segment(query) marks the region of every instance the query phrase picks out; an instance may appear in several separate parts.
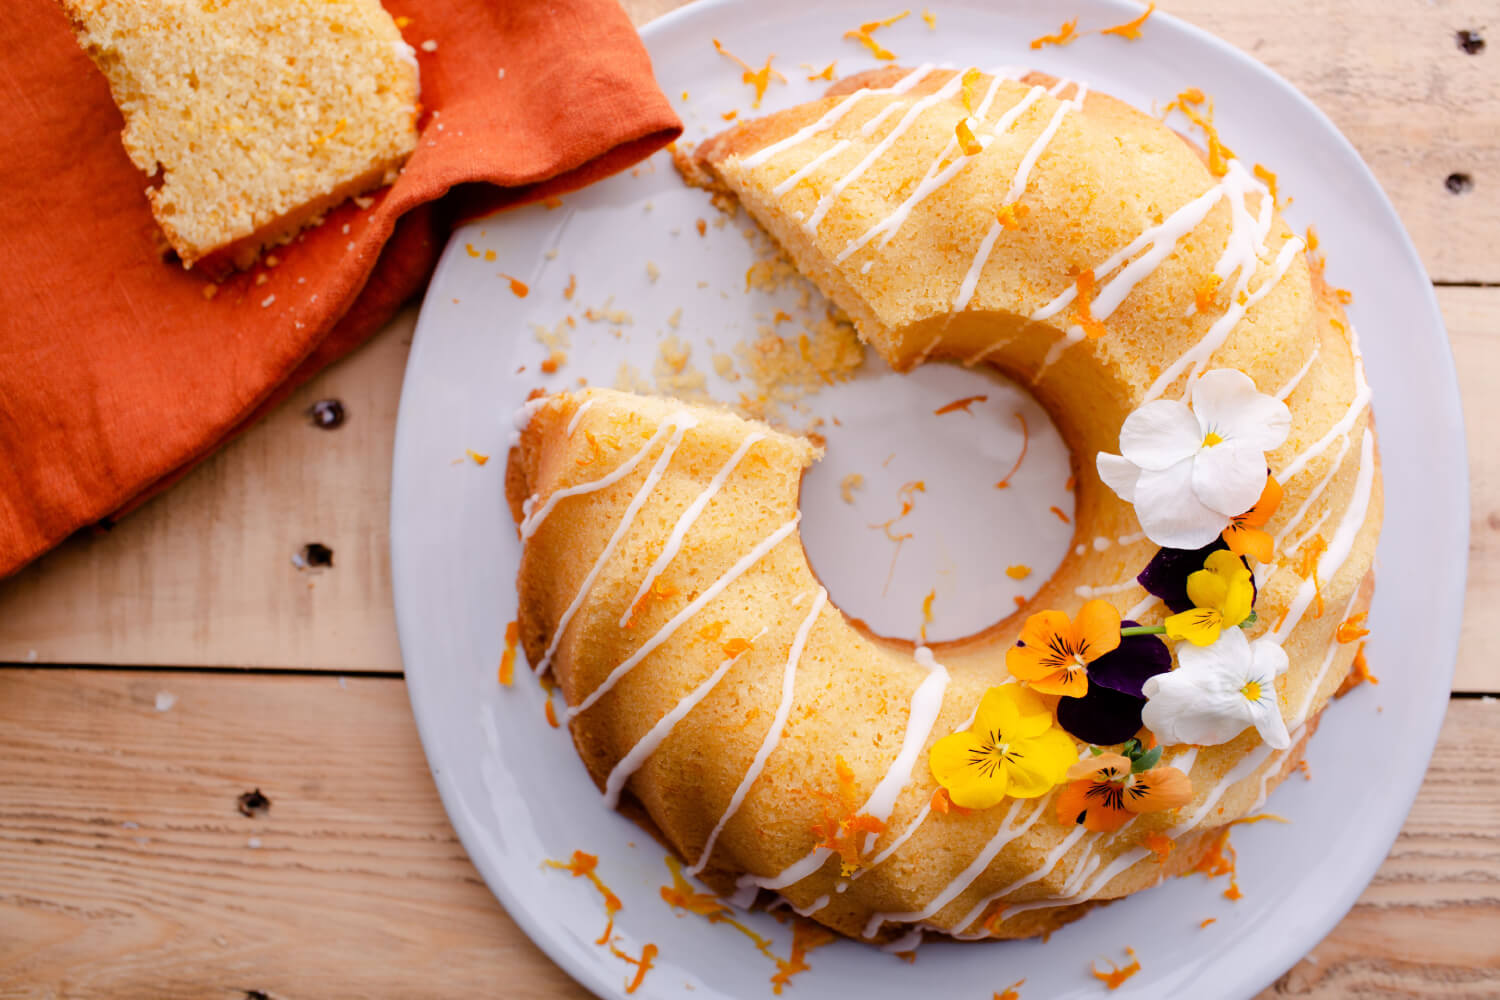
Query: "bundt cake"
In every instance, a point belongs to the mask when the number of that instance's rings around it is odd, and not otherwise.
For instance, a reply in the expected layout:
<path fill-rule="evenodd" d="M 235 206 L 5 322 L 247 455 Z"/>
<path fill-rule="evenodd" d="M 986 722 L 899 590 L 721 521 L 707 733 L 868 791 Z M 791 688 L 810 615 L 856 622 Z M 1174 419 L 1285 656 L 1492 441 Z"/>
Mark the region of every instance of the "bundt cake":
<path fill-rule="evenodd" d="M 518 582 L 520 634 L 534 669 L 556 674 L 575 746 L 611 806 L 628 795 L 707 883 L 744 901 L 771 889 L 803 914 L 852 937 L 891 942 L 925 929 L 964 938 L 1031 936 L 1194 865 L 1229 823 L 1254 809 L 1291 769 L 1355 656 L 1382 511 L 1370 405 L 1356 335 L 1263 183 L 1211 137 L 1209 157 L 1161 123 L 1082 83 L 1031 74 L 922 68 L 884 70 L 840 83 L 825 98 L 739 125 L 679 156 L 688 179 L 732 194 L 898 371 L 935 358 L 994 365 L 1034 389 L 1075 455 L 1076 545 L 1033 599 L 977 636 L 929 647 L 874 637 L 841 614 L 810 568 L 798 535 L 800 476 L 819 454 L 814 443 L 716 408 L 598 389 L 540 397 L 525 407 L 507 490 L 524 546 Z"/>

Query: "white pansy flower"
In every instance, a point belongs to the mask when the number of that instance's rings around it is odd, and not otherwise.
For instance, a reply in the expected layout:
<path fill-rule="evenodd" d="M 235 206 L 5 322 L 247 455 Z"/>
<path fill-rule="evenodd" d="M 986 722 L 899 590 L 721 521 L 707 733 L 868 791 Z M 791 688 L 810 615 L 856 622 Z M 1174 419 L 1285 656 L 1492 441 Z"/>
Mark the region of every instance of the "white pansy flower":
<path fill-rule="evenodd" d="M 1289 434 L 1291 415 L 1284 402 L 1257 391 L 1253 380 L 1239 370 L 1217 369 L 1204 374 L 1190 385 L 1190 401 L 1156 400 L 1143 405 L 1127 416 L 1120 433 L 1121 455 L 1099 452 L 1096 465 L 1101 479 L 1124 500 L 1134 505 L 1142 529 L 1150 540 L 1162 547 L 1194 550 L 1211 542 L 1228 526 L 1232 517 L 1245 513 L 1255 504 L 1266 482 L 1266 452 L 1277 448 Z"/>
<path fill-rule="evenodd" d="M 1267 745 L 1279 750 L 1291 745 L 1288 730 L 1278 704 L 1275 679 L 1288 668 L 1288 657 L 1280 645 L 1267 637 L 1250 642 L 1240 628 L 1228 628 L 1211 646 L 1199 647 L 1184 643 L 1177 646 L 1178 665 L 1175 670 L 1148 678 L 1142 689 L 1148 700 L 1142 712 L 1143 723 L 1163 745 L 1177 744 L 1218 745 L 1230 740 L 1253 725 Z"/>

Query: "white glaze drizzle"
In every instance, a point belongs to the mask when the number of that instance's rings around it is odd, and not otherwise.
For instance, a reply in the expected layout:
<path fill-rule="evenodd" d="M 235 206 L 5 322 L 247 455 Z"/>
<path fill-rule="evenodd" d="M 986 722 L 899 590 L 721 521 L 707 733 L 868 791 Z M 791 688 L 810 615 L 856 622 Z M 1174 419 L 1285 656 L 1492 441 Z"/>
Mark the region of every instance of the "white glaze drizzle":
<path fill-rule="evenodd" d="M 1321 342 L 1315 342 L 1314 347 L 1307 360 L 1299 370 L 1275 395 L 1276 400 L 1284 401 L 1292 394 L 1307 374 L 1321 352 Z"/>
<path fill-rule="evenodd" d="M 825 894 L 818 897 L 806 908 L 799 908 L 794 905 L 788 904 L 793 911 L 804 918 L 809 917 L 814 913 L 826 907 L 831 900 L 831 895 Z"/>
<path fill-rule="evenodd" d="M 849 242 L 835 258 L 835 263 L 839 265 L 878 236 L 880 249 L 887 246 L 904 225 L 914 208 L 957 176 L 970 163 L 971 155 L 958 156 L 958 143 L 956 137 L 949 140 L 941 152 L 930 163 L 923 177 L 911 194 L 888 215 L 873 225 L 857 238 Z M 984 134 L 976 133 L 976 139 L 982 141 L 1005 133 L 1027 106 L 1044 93 L 1042 87 L 1033 87 Z M 1005 70 L 995 70 L 984 98 L 974 113 L 974 119 L 983 122 L 1001 82 L 1007 78 Z M 944 162 L 956 156 L 945 167 Z"/>
<path fill-rule="evenodd" d="M 871 136 L 887 118 L 908 106 L 910 102 L 898 100 L 891 102 L 873 116 L 859 128 L 859 135 L 866 137 Z"/>
<path fill-rule="evenodd" d="M 1088 831 L 1083 825 L 1076 825 L 1074 829 L 1051 851 L 1045 856 L 1041 865 L 1021 878 L 985 897 L 956 922 L 956 927 L 967 927 L 982 916 L 985 910 L 996 900 L 1007 896 L 1024 887 L 1044 878 L 1053 871 L 1061 859 Z M 1046 811 L 1045 803 L 1038 811 Z"/>
<path fill-rule="evenodd" d="M 798 514 L 767 536 L 692 601 L 669 620 L 661 629 L 611 672 L 604 681 L 577 705 L 566 710 L 566 717 L 570 721 L 589 708 L 615 686 L 615 684 L 739 577 L 795 531 L 800 519 Z"/>
<path fill-rule="evenodd" d="M 1308 686 L 1296 715 L 1296 721 L 1291 725 L 1299 727 L 1305 723 L 1311 710 L 1312 705 L 1331 666 L 1342 644 L 1336 641 L 1331 643 L 1319 670 Z M 1340 620 L 1347 619 L 1360 597 L 1359 588 L 1355 588 Z"/>
<path fill-rule="evenodd" d="M 780 197 L 793 188 L 804 178 L 817 170 L 826 162 L 841 153 L 852 145 L 852 141 L 841 138 L 781 182 L 772 189 L 773 195 Z"/>
<path fill-rule="evenodd" d="M 888 770 L 857 812 L 883 822 L 888 819 L 900 795 L 910 782 L 916 762 L 941 711 L 943 697 L 950 675 L 925 646 L 918 646 L 913 658 L 929 672 L 911 697 L 908 719 L 901 747 Z M 761 888 L 779 890 L 802 880 L 818 871 L 833 852 L 827 847 L 817 847 L 776 875 L 768 878 L 746 875 L 741 882 L 752 882 Z M 871 849 L 879 834 L 867 833 L 863 847 L 867 851 Z"/>
<path fill-rule="evenodd" d="M 685 696 L 648 731 L 614 767 L 608 776 L 604 793 L 605 806 L 615 808 L 627 780 L 642 766 L 667 738 L 678 723 L 690 713 L 717 685 L 734 665 L 751 651 L 749 647 L 739 653 L 723 660 L 708 678 Z M 750 648 L 768 631 L 763 627 L 758 634 L 750 640 Z"/>
<path fill-rule="evenodd" d="M 1003 818 L 997 832 L 970 864 L 952 880 L 926 905 L 919 910 L 902 913 L 885 912 L 872 914 L 862 932 L 865 938 L 874 937 L 885 923 L 905 923 L 929 919 L 964 892 L 988 867 L 993 860 L 1006 845 L 1023 834 L 1047 811 L 1045 802 L 1039 803 L 1024 822 L 1014 825 L 1019 811 L 1027 800 L 1015 799 Z"/>
<path fill-rule="evenodd" d="M 556 490 L 551 493 L 538 511 L 532 509 L 537 499 L 536 494 L 528 498 L 524 507 L 524 514 L 519 530 L 523 542 L 529 540 L 547 516 L 561 500 L 602 490 L 618 482 L 634 470 L 655 447 L 662 437 L 674 428 L 675 415 L 658 426 L 652 436 L 639 450 L 609 473 L 599 479 Z"/>
<path fill-rule="evenodd" d="M 1302 471 L 1306 465 L 1328 448 L 1335 439 L 1350 432 L 1369 403 L 1371 395 L 1370 388 L 1365 376 L 1362 354 L 1360 350 L 1357 332 L 1350 326 L 1350 345 L 1355 364 L 1355 374 L 1356 392 L 1346 412 L 1319 440 L 1299 454 L 1280 471 L 1278 478 L 1283 484 Z"/>
<path fill-rule="evenodd" d="M 1148 593 L 1138 604 L 1127 610 L 1122 617 L 1134 620 L 1138 619 L 1140 615 L 1151 608 L 1159 599 L 1154 595 Z"/>
<path fill-rule="evenodd" d="M 1046 126 L 1030 146 L 1017 167 L 1002 205 L 1012 204 L 1024 194 L 1031 171 L 1060 126 L 1063 119 L 1069 111 L 1082 108 L 1088 87 L 1080 82 L 1072 99 L 1061 102 Z M 1004 227 L 997 217 L 986 232 L 962 281 L 952 306 L 952 312 L 962 312 L 971 300 L 988 259 Z M 1060 81 L 1057 91 L 1068 81 Z"/>
<path fill-rule="evenodd" d="M 1292 236 L 1282 246 L 1269 273 L 1257 289 L 1244 295 L 1229 306 L 1223 314 L 1215 320 L 1201 340 L 1181 356 L 1158 377 L 1144 395 L 1142 402 L 1148 402 L 1161 396 L 1184 371 L 1189 371 L 1189 381 L 1207 365 L 1213 353 L 1219 349 L 1246 313 L 1274 288 L 1304 246 L 1301 237 Z"/>
<path fill-rule="evenodd" d="M 919 927 L 914 927 L 906 934 L 880 947 L 881 951 L 892 954 L 898 954 L 915 951 L 924 941 L 924 930 Z"/>
<path fill-rule="evenodd" d="M 1367 427 L 1362 437 L 1360 466 L 1353 493 L 1338 526 L 1310 575 L 1300 586 L 1283 620 L 1269 635 L 1279 643 L 1283 642 L 1299 621 L 1316 594 L 1319 580 L 1330 581 L 1337 574 L 1352 552 L 1354 543 L 1365 522 L 1372 495 L 1375 468 L 1374 457 L 1374 436 Z"/>
<path fill-rule="evenodd" d="M 657 579 L 679 552 L 687 533 L 753 446 L 765 438 L 766 434 L 756 431 L 750 433 L 726 462 L 720 467 L 707 485 L 680 515 L 656 559 L 652 564 L 618 622 L 620 627 L 625 628 L 639 603 L 643 599 Z"/>
<path fill-rule="evenodd" d="M 893 128 L 866 155 L 856 166 L 835 181 L 819 199 L 802 228 L 810 235 L 815 233 L 822 220 L 843 192 L 871 167 L 927 109 L 952 97 L 961 85 L 961 75 L 956 73 L 936 91 L 915 101 Z"/>
<path fill-rule="evenodd" d="M 737 812 L 751 788 L 762 772 L 779 741 L 792 707 L 798 663 L 815 624 L 827 602 L 827 591 L 820 587 L 812 603 L 812 607 L 798 629 L 788 654 L 783 674 L 781 698 L 770 726 L 746 773 L 735 790 L 726 809 L 711 831 L 699 858 L 687 871 L 689 875 L 697 876 L 710 859 L 717 840 L 725 826 Z"/>
<path fill-rule="evenodd" d="M 573 618 L 591 591 L 597 578 L 632 525 L 640 510 L 661 479 L 688 430 L 697 425 L 697 419 L 682 411 L 670 418 L 662 427 L 675 426 L 675 430 L 656 462 L 648 473 L 642 485 L 626 507 L 619 523 L 582 582 L 574 597 L 561 616 L 553 629 L 552 638 L 543 656 L 532 672 L 539 677 L 545 673 Z"/>
<path fill-rule="evenodd" d="M 1341 437 L 1339 450 L 1324 476 L 1287 521 L 1273 537 L 1273 551 L 1287 555 L 1298 551 L 1325 521 L 1331 511 L 1327 511 L 1292 543 L 1284 544 L 1286 537 L 1302 522 L 1318 499 L 1326 490 L 1340 470 L 1351 442 L 1349 434 Z M 1256 582 L 1259 587 L 1278 570 L 1277 563 L 1259 563 L 1256 567 Z"/>
<path fill-rule="evenodd" d="M 831 128 L 852 109 L 863 97 L 882 94 L 903 93 L 911 89 L 936 68 L 932 63 L 921 65 L 889 88 L 858 90 L 833 107 L 816 121 L 785 138 L 769 145 L 744 159 L 742 164 L 747 168 L 754 167 L 818 134 Z"/>
<path fill-rule="evenodd" d="M 566 428 L 565 433 L 565 437 L 571 437 L 576 429 L 585 413 L 594 405 L 595 401 L 592 397 L 583 401 L 576 409 Z"/>
<path fill-rule="evenodd" d="M 1078 585 L 1075 589 L 1076 596 L 1086 599 L 1101 597 L 1125 592 L 1140 586 L 1136 578 L 1132 578 L 1113 584 L 1100 586 Z"/>

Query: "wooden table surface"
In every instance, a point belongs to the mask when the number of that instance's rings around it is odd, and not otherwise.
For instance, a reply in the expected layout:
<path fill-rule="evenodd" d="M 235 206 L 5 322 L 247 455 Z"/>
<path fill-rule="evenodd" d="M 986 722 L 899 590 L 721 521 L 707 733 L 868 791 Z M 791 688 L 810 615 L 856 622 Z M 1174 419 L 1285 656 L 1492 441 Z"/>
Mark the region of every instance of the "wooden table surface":
<path fill-rule="evenodd" d="M 258 990 L 272 997 L 581 996 L 582 991 L 530 944 L 484 887 L 448 825 L 419 747 L 406 697 L 391 608 L 387 518 L 390 457 L 399 390 L 415 312 L 412 308 L 363 349 L 306 386 L 275 414 L 110 532 L 73 540 L 0 586 L 0 997 L 241 998 Z M 1170 9 L 1260 58 L 1314 99 L 1358 147 L 1397 206 L 1436 285 L 1463 387 L 1473 485 L 1470 584 L 1461 649 L 1447 721 L 1427 781 L 1393 852 L 1350 916 L 1264 996 L 1500 997 L 1500 702 L 1500 659 L 1481 633 L 1500 624 L 1500 454 L 1492 430 L 1500 408 L 1500 150 L 1500 3 L 1495 0 L 1171 0 Z M 343 401 L 349 421 L 335 432 L 314 428 L 304 410 L 324 397 Z M 313 575 L 294 568 L 293 555 L 313 541 L 333 549 L 334 567 Z M 240 794 L 259 787 L 273 801 L 269 813 L 248 819 L 235 808 Z M 681 0 L 625 0 L 639 24 Z M 1466 52 L 1457 32 L 1491 29 L 1491 46 Z M 1330 261 L 1336 282 L 1354 286 L 1375 276 L 1343 276 Z"/>

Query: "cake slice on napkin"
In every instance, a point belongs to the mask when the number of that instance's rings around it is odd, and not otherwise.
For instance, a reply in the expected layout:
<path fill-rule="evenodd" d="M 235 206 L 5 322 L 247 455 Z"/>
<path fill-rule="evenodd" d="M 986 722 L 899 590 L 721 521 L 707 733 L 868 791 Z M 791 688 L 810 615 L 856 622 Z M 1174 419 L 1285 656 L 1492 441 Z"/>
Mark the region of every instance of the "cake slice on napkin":
<path fill-rule="evenodd" d="M 211 272 L 250 265 L 264 248 L 289 238 L 344 200 L 389 183 L 416 146 L 419 81 L 415 55 L 377 0 L 327 0 L 313 4 L 291 0 L 131 0 L 59 0 L 73 22 L 79 41 L 105 76 L 124 120 L 122 142 L 133 163 L 151 179 L 146 194 L 158 225 L 186 268 L 198 264 Z"/>

